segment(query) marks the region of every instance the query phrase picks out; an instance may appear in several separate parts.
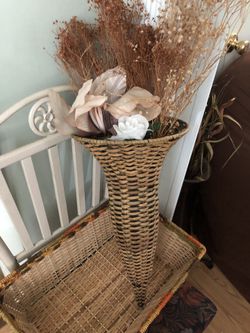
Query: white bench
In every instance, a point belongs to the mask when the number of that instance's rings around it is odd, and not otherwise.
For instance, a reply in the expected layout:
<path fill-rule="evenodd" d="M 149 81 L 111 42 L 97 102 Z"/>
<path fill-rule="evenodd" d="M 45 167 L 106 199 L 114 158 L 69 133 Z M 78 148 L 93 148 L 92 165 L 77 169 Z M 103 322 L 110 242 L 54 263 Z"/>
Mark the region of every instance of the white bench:
<path fill-rule="evenodd" d="M 53 111 L 50 106 L 47 89 L 25 98 L 11 107 L 0 115 L 0 131 L 5 122 L 18 113 L 23 112 L 24 107 L 30 106 L 28 122 L 30 128 L 40 139 L 0 155 L 0 209 L 1 229 L 3 234 L 6 228 L 11 230 L 10 235 L 5 236 L 0 234 L 0 259 L 5 274 L 14 270 L 22 262 L 41 248 L 71 225 L 75 223 L 89 211 L 94 208 L 107 197 L 107 192 L 104 187 L 100 164 L 85 151 L 87 161 L 83 161 L 84 150 L 82 146 L 70 138 L 59 135 L 56 131 L 53 124 Z M 31 223 L 36 223 L 36 221 L 24 221 L 20 212 L 20 208 L 14 199 L 15 183 L 17 179 L 13 179 L 13 171 L 8 178 L 8 167 L 16 167 L 16 163 L 20 165 L 25 180 L 26 192 L 28 191 L 34 211 L 39 231 L 36 236 L 39 240 L 33 242 L 31 233 L 35 231 Z M 54 191 L 57 210 L 60 222 L 55 226 L 53 222 L 53 211 L 47 214 L 48 208 L 44 202 L 39 183 L 50 182 L 51 178 Z M 48 155 L 48 164 L 45 171 L 51 175 L 46 179 L 39 179 L 33 159 L 38 158 L 40 152 Z M 64 185 L 65 181 L 62 170 L 68 162 L 74 182 L 75 195 L 65 192 Z M 70 215 L 67 203 L 70 194 L 72 200 L 76 201 L 76 209 L 75 216 Z M 84 165 L 92 168 L 91 183 L 86 187 L 86 174 Z M 52 88 L 61 94 L 72 90 L 71 86 L 59 86 Z M 66 141 L 69 143 L 64 148 L 67 157 L 60 161 L 60 144 Z M 86 205 L 86 194 L 91 193 L 91 204 Z M 72 156 L 72 161 L 68 161 L 68 157 Z M 13 137 L 16 133 L 10 133 Z M 16 173 L 16 177 L 21 176 Z"/>

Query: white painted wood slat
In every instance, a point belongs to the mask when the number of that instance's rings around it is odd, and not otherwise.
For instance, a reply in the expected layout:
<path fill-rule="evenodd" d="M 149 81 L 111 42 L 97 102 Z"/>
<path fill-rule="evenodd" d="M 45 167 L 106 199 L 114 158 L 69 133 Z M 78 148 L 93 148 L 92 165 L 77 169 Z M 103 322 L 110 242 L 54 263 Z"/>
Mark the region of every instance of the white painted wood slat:
<path fill-rule="evenodd" d="M 17 268 L 18 266 L 18 264 L 15 257 L 14 257 L 9 249 L 1 237 L 0 238 L 0 259 L 4 264 L 9 271 L 11 272 Z"/>
<path fill-rule="evenodd" d="M 36 175 L 31 157 L 29 157 L 21 161 L 21 163 L 24 174 L 27 184 L 28 188 L 34 208 L 38 221 L 39 226 L 42 234 L 42 236 L 45 240 L 51 236 L 51 233 L 44 206 L 38 182 Z"/>
<path fill-rule="evenodd" d="M 3 154 L 5 155 L 0 156 L 0 169 L 2 169 L 10 165 L 20 161 L 37 153 L 47 149 L 59 143 L 63 142 L 68 139 L 68 137 L 60 135 L 61 134 L 55 134 L 49 136 L 45 138 L 18 148 L 8 153 Z"/>
<path fill-rule="evenodd" d="M 93 157 L 93 163 L 92 172 L 93 170 L 92 177 L 92 207 L 97 206 L 100 201 L 100 195 L 101 177 L 101 167 L 98 161 Z"/>
<path fill-rule="evenodd" d="M 82 157 L 83 153 L 83 148 L 81 144 L 72 139 L 72 149 L 73 163 L 74 173 L 75 183 L 76 193 L 77 209 L 78 215 L 79 215 L 83 214 L 86 210 L 85 194 L 84 181 L 84 176 L 83 161 Z"/>
<path fill-rule="evenodd" d="M 60 164 L 59 156 L 58 152 L 58 148 L 59 147 L 55 146 L 48 150 L 49 159 L 54 187 L 57 204 L 60 221 L 62 227 L 66 227 L 69 223 L 69 219 L 68 214 L 66 201 L 64 188 L 63 181 Z"/>
<path fill-rule="evenodd" d="M 109 196 L 107 183 L 105 180 L 105 189 L 104 198 L 107 199 L 109 198 Z"/>
<path fill-rule="evenodd" d="M 24 224 L 21 216 L 18 210 L 14 200 L 12 196 L 8 186 L 3 175 L 2 171 L 0 169 L 0 200 L 3 204 L 8 214 L 20 237 L 23 246 L 26 251 L 29 251 L 33 246 L 33 244 L 26 228 Z"/>

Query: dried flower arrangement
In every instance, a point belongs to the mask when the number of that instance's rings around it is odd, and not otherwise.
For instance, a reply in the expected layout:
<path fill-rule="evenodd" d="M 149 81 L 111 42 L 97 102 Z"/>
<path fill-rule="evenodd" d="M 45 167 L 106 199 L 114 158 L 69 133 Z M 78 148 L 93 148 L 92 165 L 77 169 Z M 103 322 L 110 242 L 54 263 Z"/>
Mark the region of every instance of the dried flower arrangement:
<path fill-rule="evenodd" d="M 65 22 L 59 27 L 56 59 L 68 73 L 77 89 L 84 85 L 71 110 L 64 105 L 64 118 L 56 121 L 57 129 L 65 134 L 76 134 L 84 136 L 109 136 L 122 131 L 123 135 L 118 135 L 116 139 L 154 137 L 161 137 L 173 133 L 180 124 L 175 122 L 190 102 L 197 89 L 207 76 L 211 68 L 221 54 L 219 46 L 221 37 L 225 33 L 229 23 L 233 24 L 232 20 L 238 18 L 249 1 L 245 0 L 184 0 L 160 1 L 158 5 L 160 9 L 157 17 L 151 17 L 148 3 L 154 4 L 154 0 L 146 1 L 147 7 L 142 0 L 89 0 L 90 8 L 96 10 L 97 14 L 96 24 L 88 24 L 73 17 L 69 22 Z M 68 128 L 62 131 L 60 125 L 62 120 L 67 120 Z M 132 132 L 136 133 L 138 128 L 145 129 L 140 136 L 135 134 L 131 136 Z M 125 123 L 131 133 L 126 137 Z M 54 109 L 57 115 L 58 104 L 54 103 Z M 54 92 L 52 99 L 58 103 Z M 133 115 L 140 115 L 147 119 L 138 118 Z M 130 120 L 123 117 L 134 117 Z M 69 111 L 71 116 L 65 117 Z M 134 130 L 130 129 L 133 123 Z"/>

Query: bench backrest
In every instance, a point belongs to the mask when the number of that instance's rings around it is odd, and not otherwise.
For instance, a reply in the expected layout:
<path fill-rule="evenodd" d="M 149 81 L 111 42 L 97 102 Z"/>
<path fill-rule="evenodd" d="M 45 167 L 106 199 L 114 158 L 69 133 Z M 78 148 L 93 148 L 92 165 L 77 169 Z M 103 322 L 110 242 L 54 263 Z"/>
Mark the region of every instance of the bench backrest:
<path fill-rule="evenodd" d="M 108 196 L 100 166 L 96 160 L 78 143 L 68 137 L 62 136 L 56 132 L 53 122 L 54 117 L 48 96 L 49 90 L 43 90 L 24 99 L 14 105 L 0 115 L 0 131 L 3 124 L 26 107 L 31 105 L 28 117 L 29 128 L 40 139 L 19 147 L 0 155 L 0 260 L 10 272 L 22 261 L 30 256 L 72 224 L 76 222 L 90 210 L 94 208 Z M 21 198 L 22 192 L 30 197 L 30 205 L 24 208 L 32 210 L 35 220 L 26 221 Z M 51 88 L 61 93 L 72 91 L 71 86 L 60 86 Z M 16 189 L 16 177 L 21 177 L 18 172 L 22 173 L 24 189 Z M 5 228 L 13 228 L 12 234 L 9 238 L 3 235 Z M 54 197 L 55 208 L 51 206 Z M 17 253 L 12 253 L 18 251 L 14 248 L 22 249 Z M 44 195 L 44 189 L 48 190 Z M 43 177 L 41 177 L 41 167 Z"/>

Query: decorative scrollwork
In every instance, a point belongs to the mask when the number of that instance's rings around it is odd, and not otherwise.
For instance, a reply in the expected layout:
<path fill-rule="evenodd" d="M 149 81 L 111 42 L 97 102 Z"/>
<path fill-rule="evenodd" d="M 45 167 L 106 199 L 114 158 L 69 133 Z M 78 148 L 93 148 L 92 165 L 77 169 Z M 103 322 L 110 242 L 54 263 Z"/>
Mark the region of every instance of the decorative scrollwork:
<path fill-rule="evenodd" d="M 47 136 L 56 133 L 56 129 L 54 123 L 54 114 L 50 104 L 48 96 L 37 101 L 32 107 L 29 114 L 29 125 L 31 129 L 36 135 L 43 136 Z"/>

